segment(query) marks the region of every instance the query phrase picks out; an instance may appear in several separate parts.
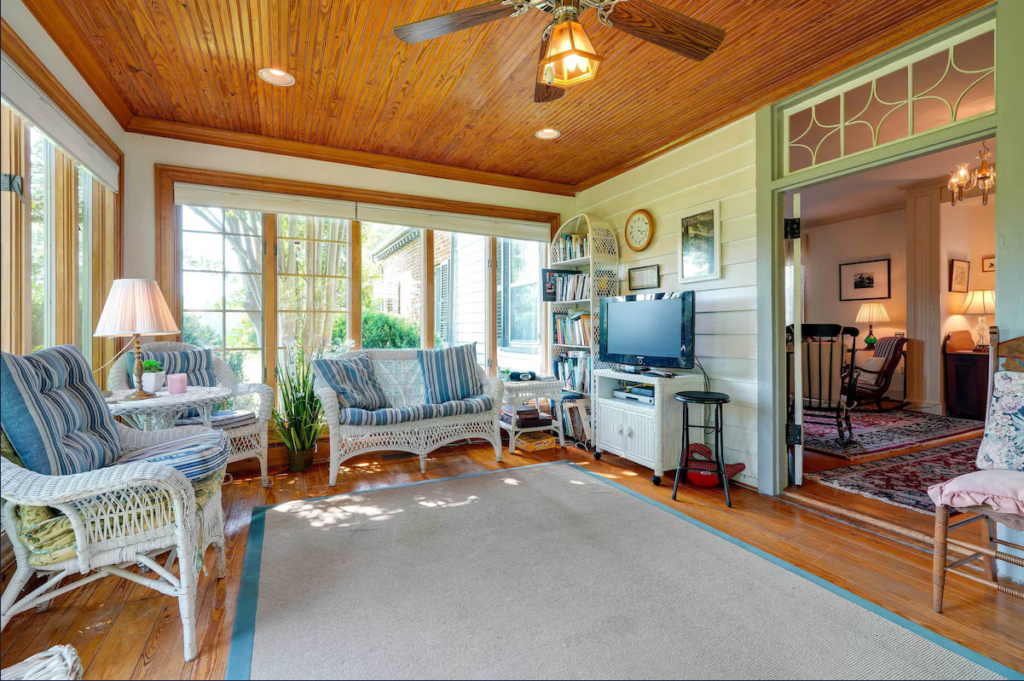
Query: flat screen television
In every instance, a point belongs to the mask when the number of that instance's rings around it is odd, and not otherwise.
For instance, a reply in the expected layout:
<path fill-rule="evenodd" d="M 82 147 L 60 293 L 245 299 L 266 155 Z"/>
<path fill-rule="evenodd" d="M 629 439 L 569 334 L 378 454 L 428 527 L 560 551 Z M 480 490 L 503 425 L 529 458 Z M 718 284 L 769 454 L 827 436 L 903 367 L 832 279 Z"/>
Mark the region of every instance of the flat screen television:
<path fill-rule="evenodd" d="M 642 294 L 602 298 L 600 302 L 599 345 L 599 357 L 601 361 L 634 366 L 692 369 L 694 365 L 694 291 Z"/>

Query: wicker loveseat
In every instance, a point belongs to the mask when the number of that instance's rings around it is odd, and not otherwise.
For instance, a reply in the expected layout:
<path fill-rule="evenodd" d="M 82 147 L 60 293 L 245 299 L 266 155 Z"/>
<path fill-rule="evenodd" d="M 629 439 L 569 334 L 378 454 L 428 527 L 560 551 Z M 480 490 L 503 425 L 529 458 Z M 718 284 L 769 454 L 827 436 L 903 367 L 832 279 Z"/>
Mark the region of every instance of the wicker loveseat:
<path fill-rule="evenodd" d="M 213 415 L 212 424 L 214 428 L 224 430 L 231 438 L 231 453 L 228 463 L 254 458 L 259 460 L 263 487 L 270 487 L 270 482 L 267 471 L 268 429 L 274 405 L 274 391 L 270 386 L 263 384 L 240 384 L 233 371 L 223 359 L 213 354 L 213 370 L 217 379 L 217 385 L 232 390 L 232 411 L 217 412 Z M 112 391 L 131 388 L 128 361 L 119 361 L 114 364 L 109 374 L 108 385 Z M 195 345 L 173 342 L 157 342 L 143 345 L 143 357 L 148 352 L 165 353 L 200 349 Z M 182 425 L 199 425 L 198 419 L 183 419 Z M 252 414 L 252 419 L 238 419 L 239 414 Z"/>
<path fill-rule="evenodd" d="M 490 408 L 484 412 L 427 418 L 409 422 L 384 425 L 342 425 L 337 393 L 318 375 L 315 384 L 316 393 L 323 405 L 330 435 L 330 485 L 335 485 L 342 464 L 353 457 L 376 451 L 397 450 L 419 455 L 422 471 L 426 472 L 426 458 L 429 453 L 447 445 L 469 439 L 481 439 L 490 443 L 494 449 L 497 462 L 503 460 L 499 421 L 504 386 L 499 378 L 487 377 L 483 369 L 477 365 L 477 371 L 483 386 L 483 394 L 490 399 Z M 414 407 L 426 403 L 426 390 L 416 350 L 364 350 L 333 355 L 328 359 L 347 359 L 369 354 L 377 381 L 394 409 Z"/>

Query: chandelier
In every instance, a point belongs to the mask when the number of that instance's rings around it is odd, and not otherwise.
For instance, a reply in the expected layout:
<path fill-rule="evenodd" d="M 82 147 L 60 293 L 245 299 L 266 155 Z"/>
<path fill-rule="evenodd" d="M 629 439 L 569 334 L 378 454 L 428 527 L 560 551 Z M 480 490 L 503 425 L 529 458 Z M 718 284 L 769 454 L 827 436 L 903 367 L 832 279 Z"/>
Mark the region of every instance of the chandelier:
<path fill-rule="evenodd" d="M 950 173 L 950 177 L 947 187 L 951 194 L 951 205 L 955 206 L 958 201 L 963 201 L 965 192 L 969 191 L 977 187 L 981 188 L 982 198 L 982 205 L 987 205 L 989 193 L 994 189 L 996 182 L 994 169 L 989 165 L 988 160 L 992 155 L 984 141 L 983 148 L 977 156 L 981 161 L 980 166 L 973 171 L 969 170 L 970 163 L 958 164 L 956 170 Z"/>

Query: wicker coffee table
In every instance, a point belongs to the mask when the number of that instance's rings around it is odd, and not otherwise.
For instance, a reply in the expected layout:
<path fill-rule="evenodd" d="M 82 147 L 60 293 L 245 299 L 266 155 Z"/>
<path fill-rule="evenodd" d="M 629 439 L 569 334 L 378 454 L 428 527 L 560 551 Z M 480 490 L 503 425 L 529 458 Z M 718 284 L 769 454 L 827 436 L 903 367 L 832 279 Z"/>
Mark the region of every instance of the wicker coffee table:
<path fill-rule="evenodd" d="M 121 418 L 131 427 L 145 431 L 169 429 L 192 408 L 197 410 L 206 428 L 212 427 L 211 418 L 215 405 L 225 402 L 231 398 L 231 391 L 221 387 L 212 387 L 190 386 L 185 393 L 172 394 L 164 390 L 157 392 L 155 398 L 135 401 L 121 401 L 135 390 L 116 390 L 107 402 L 113 415 Z"/>

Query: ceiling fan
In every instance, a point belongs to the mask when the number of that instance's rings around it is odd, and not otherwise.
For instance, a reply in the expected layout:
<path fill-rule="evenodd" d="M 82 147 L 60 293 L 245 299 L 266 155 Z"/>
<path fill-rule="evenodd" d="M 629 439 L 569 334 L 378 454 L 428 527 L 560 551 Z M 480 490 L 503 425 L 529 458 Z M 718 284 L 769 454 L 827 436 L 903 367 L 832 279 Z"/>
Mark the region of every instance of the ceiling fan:
<path fill-rule="evenodd" d="M 405 43 L 413 44 L 505 18 L 521 16 L 533 8 L 553 15 L 553 21 L 543 30 L 534 101 L 539 103 L 552 101 L 563 96 L 567 87 L 593 79 L 602 60 L 595 50 L 578 19 L 585 9 L 595 9 L 601 23 L 699 62 L 718 49 L 725 37 L 724 30 L 645 0 L 493 0 L 487 3 L 395 28 L 394 35 Z"/>

